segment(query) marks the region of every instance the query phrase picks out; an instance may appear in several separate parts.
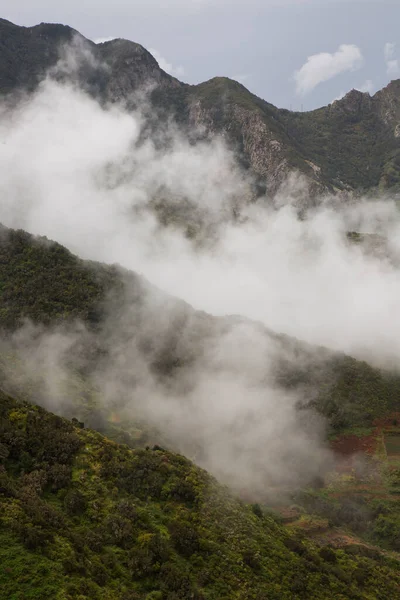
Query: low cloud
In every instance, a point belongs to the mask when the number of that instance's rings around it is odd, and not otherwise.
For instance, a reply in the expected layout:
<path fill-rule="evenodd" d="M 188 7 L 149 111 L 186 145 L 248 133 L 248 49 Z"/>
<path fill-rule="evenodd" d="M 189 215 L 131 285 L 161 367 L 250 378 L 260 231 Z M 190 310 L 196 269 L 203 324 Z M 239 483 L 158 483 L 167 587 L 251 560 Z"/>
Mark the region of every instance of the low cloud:
<path fill-rule="evenodd" d="M 149 51 L 154 57 L 157 61 L 161 69 L 173 76 L 178 77 L 182 77 L 185 73 L 185 69 L 181 66 L 174 66 L 165 59 L 156 49 L 150 48 Z"/>
<path fill-rule="evenodd" d="M 83 364 L 93 387 L 109 407 L 119 404 L 119 418 L 143 419 L 166 431 L 178 448 L 228 482 L 252 486 L 296 485 L 319 473 L 326 456 L 322 442 L 323 425 L 312 412 L 298 412 L 298 404 L 312 396 L 312 390 L 286 389 L 275 380 L 277 361 L 283 360 L 299 367 L 304 365 L 296 341 L 271 334 L 271 330 L 360 357 L 385 366 L 400 363 L 400 321 L 393 318 L 400 303 L 399 268 L 390 255 L 399 256 L 400 220 L 397 205 L 389 199 L 338 204 L 335 198 L 323 198 L 299 217 L 298 199 L 308 195 L 302 178 L 291 176 L 275 197 L 263 197 L 253 204 L 247 199 L 252 178 L 241 170 L 223 139 L 191 144 L 174 125 L 159 124 L 156 140 L 148 136 L 144 111 L 127 112 L 123 105 L 100 103 L 74 86 L 47 78 L 36 93 L 19 103 L 0 105 L 0 222 L 57 240 L 82 257 L 121 265 L 141 274 L 171 297 L 127 273 L 126 296 L 110 299 L 98 342 L 107 350 L 93 365 Z M 79 323 L 69 330 L 38 330 L 27 325 L 13 339 L 26 367 L 21 376 L 45 373 L 44 393 L 53 401 L 68 395 L 69 372 L 81 373 L 82 346 L 96 352 L 90 333 Z M 380 256 L 348 241 L 346 231 L 369 232 L 373 244 L 387 243 L 388 251 Z M 173 379 L 158 375 L 172 364 L 178 373 Z"/>
<path fill-rule="evenodd" d="M 305 64 L 294 74 L 294 78 L 296 85 L 296 93 L 299 95 L 305 95 L 309 93 L 320 84 L 333 78 L 342 73 L 349 71 L 354 71 L 362 66 L 363 59 L 361 51 L 356 45 L 342 44 L 335 53 L 328 53 L 324 52 L 309 56 Z"/>
<path fill-rule="evenodd" d="M 10 339 L 3 341 L 3 355 L 12 356 L 9 376 L 10 390 L 49 406 L 52 410 L 73 416 L 83 407 L 100 406 L 108 416 L 111 411 L 123 420 L 161 431 L 169 446 L 184 453 L 230 485 L 254 491 L 294 488 L 319 474 L 329 458 L 323 444 L 324 423 L 311 412 L 298 412 L 298 403 L 307 400 L 302 390 L 284 389 L 275 379 L 275 365 L 278 360 L 292 361 L 290 354 L 262 325 L 227 316 L 234 306 L 229 305 L 235 262 L 239 267 L 239 279 L 246 289 L 255 275 L 250 272 L 248 282 L 237 258 L 250 231 L 266 213 L 244 215 L 250 181 L 239 168 L 232 153 L 221 138 L 191 145 L 173 124 L 167 131 L 168 144 L 163 144 L 159 130 L 156 140 L 142 138 L 146 123 L 140 110 L 128 114 L 122 105 L 103 106 L 74 86 L 46 79 L 35 94 L 14 107 L 0 105 L 0 134 L 5 143 L 0 146 L 0 192 L 5 200 L 0 206 L 0 222 L 54 238 L 84 257 L 118 263 L 137 272 L 179 298 L 188 299 L 198 309 L 206 305 L 224 318 L 218 319 L 160 291 L 133 274 L 121 273 L 126 283 L 125 292 L 106 301 L 105 316 L 95 335 L 79 322 L 69 327 L 47 328 L 26 324 Z M 233 226 L 232 208 L 239 203 L 238 209 L 249 222 L 245 229 Z M 153 203 L 157 198 L 171 220 L 166 226 L 160 223 Z M 186 232 L 190 223 L 205 229 L 192 239 Z M 89 415 L 77 414 L 92 427 Z M 167 372 L 177 362 L 172 378 Z M 82 398 L 75 406 L 70 398 Z"/>
<path fill-rule="evenodd" d="M 260 198 L 256 205 L 248 202 L 251 179 L 237 167 L 234 154 L 218 136 L 212 142 L 191 144 L 172 125 L 168 145 L 141 140 L 146 124 L 140 112 L 127 113 L 122 106 L 100 106 L 94 99 L 70 86 L 47 80 L 30 99 L 14 107 L 4 106 L 0 113 L 0 174 L 0 221 L 59 241 L 83 257 L 121 265 L 143 274 L 158 287 L 214 315 L 239 314 L 262 322 L 269 327 L 315 344 L 320 344 L 360 356 L 395 356 L 400 360 L 400 331 L 386 317 L 392 314 L 393 301 L 400 302 L 400 289 L 395 267 L 347 245 L 344 233 L 351 229 L 382 235 L 395 247 L 400 225 L 396 203 L 389 200 L 340 205 L 333 211 L 326 199 L 321 199 L 320 207 L 302 219 L 298 219 L 297 198 L 307 197 L 307 187 L 302 188 L 302 179 L 291 178 L 274 198 Z M 157 215 L 160 208 L 168 226 L 162 228 Z M 206 237 L 201 237 L 204 224 Z"/>

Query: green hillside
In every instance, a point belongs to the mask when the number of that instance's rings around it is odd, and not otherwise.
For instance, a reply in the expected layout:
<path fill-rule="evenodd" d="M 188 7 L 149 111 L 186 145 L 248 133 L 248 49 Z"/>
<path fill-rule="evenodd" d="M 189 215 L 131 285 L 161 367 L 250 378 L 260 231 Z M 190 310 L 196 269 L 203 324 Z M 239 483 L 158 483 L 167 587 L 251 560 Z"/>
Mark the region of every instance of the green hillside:
<path fill-rule="evenodd" d="M 165 295 L 151 286 L 143 279 L 118 267 L 83 261 L 55 242 L 2 227 L 0 242 L 0 315 L 3 338 L 0 350 L 0 386 L 16 396 L 47 407 L 55 407 L 59 413 L 70 418 L 74 417 L 119 443 L 123 443 L 138 452 L 147 446 L 159 445 L 173 449 L 175 441 L 166 427 L 155 428 L 138 413 L 133 419 L 131 411 L 125 411 L 125 399 L 117 394 L 112 402 L 104 402 L 101 390 L 92 382 L 91 373 L 111 360 L 113 343 L 126 344 L 126 353 L 132 344 L 138 342 L 144 357 L 162 385 L 166 387 L 200 365 L 206 348 L 213 346 L 218 338 L 243 323 L 256 329 L 258 335 L 267 336 L 275 354 L 274 376 L 276 385 L 288 391 L 296 391 L 304 401 L 299 404 L 299 411 L 310 408 L 324 416 L 329 427 L 327 432 L 332 440 L 353 437 L 373 436 L 377 441 L 373 460 L 374 468 L 359 469 L 347 483 L 339 479 L 320 490 L 311 490 L 296 496 L 295 502 L 307 512 L 316 513 L 330 520 L 332 527 L 345 526 L 371 543 L 397 550 L 398 512 L 397 489 L 393 482 L 397 475 L 380 451 L 383 432 L 375 431 L 376 423 L 398 413 L 400 405 L 400 378 L 398 374 L 386 373 L 362 361 L 271 332 L 260 324 L 252 324 L 237 318 L 216 318 L 196 311 L 183 302 Z M 27 356 L 12 336 L 27 319 L 41 329 L 44 324 L 50 332 L 56 327 L 61 331 L 74 331 L 76 319 L 85 323 L 86 331 L 64 357 L 64 370 L 58 393 L 52 386 L 50 394 L 46 386 L 47 371 L 27 371 Z M 112 337 L 113 322 L 124 321 L 124 339 Z M 194 437 L 191 445 L 186 446 L 190 456 L 202 451 L 200 441 Z M 269 497 L 268 489 L 262 494 L 257 488 L 253 499 Z M 53 385 L 57 376 L 52 372 Z M 252 489 L 245 493 L 251 498 Z"/>
<path fill-rule="evenodd" d="M 196 467 L 183 457 L 155 447 L 151 450 L 130 450 L 30 404 L 21 404 L 0 392 L 0 586 L 3 598 L 12 599 L 143 599 L 264 599 L 381 598 L 396 597 L 400 588 L 398 561 L 379 555 L 374 559 L 316 546 L 304 539 L 291 535 L 256 506 L 248 506 L 237 500 L 205 472 Z"/>

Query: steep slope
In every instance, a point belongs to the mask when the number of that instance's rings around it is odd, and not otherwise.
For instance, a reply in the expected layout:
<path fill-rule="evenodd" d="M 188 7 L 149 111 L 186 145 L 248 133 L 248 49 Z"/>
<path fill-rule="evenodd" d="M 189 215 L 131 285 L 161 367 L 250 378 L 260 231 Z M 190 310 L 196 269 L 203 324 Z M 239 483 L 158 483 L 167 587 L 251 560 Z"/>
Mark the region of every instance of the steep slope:
<path fill-rule="evenodd" d="M 135 92 L 146 87 L 152 109 L 145 108 L 150 121 L 156 116 L 166 119 L 172 114 L 192 138 L 222 134 L 237 152 L 240 162 L 254 173 L 256 185 L 255 194 L 276 191 L 291 171 L 296 170 L 305 175 L 312 195 L 327 191 L 360 190 L 398 190 L 400 179 L 400 81 L 395 81 L 373 96 L 353 90 L 342 99 L 326 107 L 306 113 L 298 113 L 279 109 L 252 94 L 239 83 L 222 77 L 194 86 L 185 85 L 163 71 L 152 56 L 140 45 L 124 40 L 116 40 L 96 45 L 69 27 L 45 24 L 29 28 L 19 27 L 0 19 L 0 94 L 22 89 L 32 91 L 48 70 L 53 67 L 53 75 L 61 79 L 71 77 L 90 93 L 103 100 L 124 101 L 130 109 L 136 107 Z M 79 61 L 66 61 L 66 47 L 71 44 Z"/>
<path fill-rule="evenodd" d="M 199 600 L 282 598 L 292 599 L 369 598 L 384 599 L 397 596 L 400 584 L 398 561 L 378 554 L 371 558 L 360 555 L 318 547 L 287 532 L 256 506 L 250 507 L 235 499 L 206 473 L 182 457 L 159 448 L 132 451 L 34 406 L 19 403 L 0 391 L 0 523 L 1 555 L 0 586 L 4 597 L 30 597 L 58 599 L 172 600 L 193 598 Z"/>
<path fill-rule="evenodd" d="M 241 85 L 226 79 L 216 79 L 196 87 L 192 93 L 193 101 L 191 116 L 194 123 L 207 123 L 210 130 L 223 131 L 236 141 L 256 173 L 266 180 L 274 191 L 292 169 L 297 169 L 314 182 L 313 191 L 350 189 L 358 190 L 398 188 L 400 179 L 400 81 L 395 81 L 373 96 L 353 90 L 342 99 L 320 109 L 304 113 L 280 110 L 252 95 Z"/>
<path fill-rule="evenodd" d="M 288 129 L 281 116 L 282 111 L 252 94 L 241 84 L 226 78 L 216 78 L 191 88 L 189 96 L 189 124 L 193 127 L 205 127 L 208 135 L 221 134 L 236 148 L 243 165 L 251 168 L 260 186 L 260 191 L 264 191 L 262 185 L 269 193 L 274 193 L 285 180 L 290 172 L 295 169 L 301 172 L 309 181 L 311 192 L 322 192 L 328 184 L 320 175 L 319 170 L 303 156 L 302 149 L 288 133 Z"/>
<path fill-rule="evenodd" d="M 2 228 L 0 242 L 0 314 L 2 333 L 0 340 L 0 386 L 17 396 L 53 409 L 64 416 L 75 417 L 114 440 L 137 449 L 157 444 L 167 448 L 178 448 L 205 465 L 215 424 L 209 419 L 205 436 L 198 422 L 186 438 L 181 429 L 177 435 L 173 421 L 158 417 L 155 421 L 139 410 L 132 410 L 132 394 L 124 395 L 124 390 L 133 390 L 145 364 L 158 387 L 146 390 L 146 403 L 155 391 L 184 388 L 180 408 L 185 413 L 190 391 L 188 384 L 205 364 L 209 351 L 214 364 L 216 342 L 225 335 L 233 336 L 244 327 L 244 333 L 266 341 L 274 360 L 271 373 L 271 358 L 266 355 L 260 378 L 274 387 L 302 398 L 303 407 L 309 406 L 327 419 L 333 447 L 349 446 L 356 474 L 331 482 L 328 488 L 297 497 L 296 502 L 308 512 L 318 512 L 331 523 L 352 528 L 370 542 L 382 544 L 386 548 L 397 549 L 398 513 L 396 473 L 382 452 L 384 431 L 396 432 L 395 422 L 400 405 L 400 379 L 398 375 L 384 372 L 360 361 L 271 332 L 262 325 L 234 317 L 218 318 L 196 311 L 183 302 L 165 295 L 138 276 L 120 268 L 80 260 L 58 244 L 18 231 Z M 229 379 L 252 366 L 245 345 L 239 345 L 235 362 L 219 355 L 214 368 L 224 369 Z M 237 443 L 247 423 L 235 422 L 235 437 L 229 420 L 227 432 L 221 424 L 217 429 L 217 439 L 226 434 L 226 446 L 242 455 L 244 449 Z M 118 381 L 107 400 L 91 375 L 105 371 Z M 246 497 L 271 502 L 268 485 L 245 485 Z M 250 454 L 248 467 L 265 457 L 261 439 Z M 370 467 L 371 455 L 362 458 L 364 439 L 375 454 Z M 120 370 L 115 360 L 115 347 L 126 365 Z M 307 476 L 303 475 L 296 485 L 308 484 Z M 258 421 L 263 420 L 262 407 L 258 408 Z M 389 422 L 385 430 L 376 423 Z M 249 453 L 249 439 L 245 436 L 246 449 Z M 36 564 L 31 557 L 25 557 L 29 564 Z M 293 472 L 288 472 L 291 488 Z M 45 362 L 39 360 L 44 351 Z M 26 325 L 26 318 L 35 325 Z"/>

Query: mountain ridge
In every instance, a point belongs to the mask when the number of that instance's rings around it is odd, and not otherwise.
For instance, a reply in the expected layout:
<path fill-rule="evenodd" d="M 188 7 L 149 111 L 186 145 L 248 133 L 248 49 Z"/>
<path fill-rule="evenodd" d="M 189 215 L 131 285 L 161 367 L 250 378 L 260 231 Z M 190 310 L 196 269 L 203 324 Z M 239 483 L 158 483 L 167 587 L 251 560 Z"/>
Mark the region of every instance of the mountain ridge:
<path fill-rule="evenodd" d="M 89 49 L 98 63 L 96 67 L 87 63 L 76 75 L 83 88 L 94 95 L 112 102 L 124 102 L 130 110 L 136 107 L 132 94 L 152 82 L 153 88 L 150 93 L 151 109 L 164 120 L 172 115 L 187 132 L 198 130 L 206 137 L 222 135 L 235 150 L 242 164 L 250 170 L 260 185 L 260 192 L 274 194 L 294 169 L 304 176 L 312 196 L 329 193 L 398 191 L 400 184 L 400 80 L 395 80 L 373 95 L 352 90 L 342 99 L 315 110 L 302 113 L 280 109 L 252 94 L 243 85 L 228 78 L 218 77 L 197 85 L 182 83 L 162 70 L 153 56 L 140 45 L 128 40 L 118 39 L 96 45 L 73 29 L 63 25 L 43 24 L 25 29 L 4 20 L 0 20 L 0 48 L 3 56 L 0 62 L 0 94 L 6 94 L 22 88 L 32 91 L 48 70 L 56 65 L 60 57 L 60 47 L 76 38 Z"/>

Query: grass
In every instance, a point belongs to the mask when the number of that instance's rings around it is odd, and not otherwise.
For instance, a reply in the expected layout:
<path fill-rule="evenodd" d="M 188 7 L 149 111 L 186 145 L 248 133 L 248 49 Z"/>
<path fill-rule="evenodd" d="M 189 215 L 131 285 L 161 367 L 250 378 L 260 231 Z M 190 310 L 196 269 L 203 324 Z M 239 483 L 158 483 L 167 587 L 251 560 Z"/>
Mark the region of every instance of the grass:
<path fill-rule="evenodd" d="M 65 596 L 60 592 L 63 584 L 63 574 L 59 565 L 47 557 L 33 554 L 25 549 L 18 539 L 6 530 L 0 528 L 0 582 L 1 598 L 9 600 L 64 600 Z"/>

